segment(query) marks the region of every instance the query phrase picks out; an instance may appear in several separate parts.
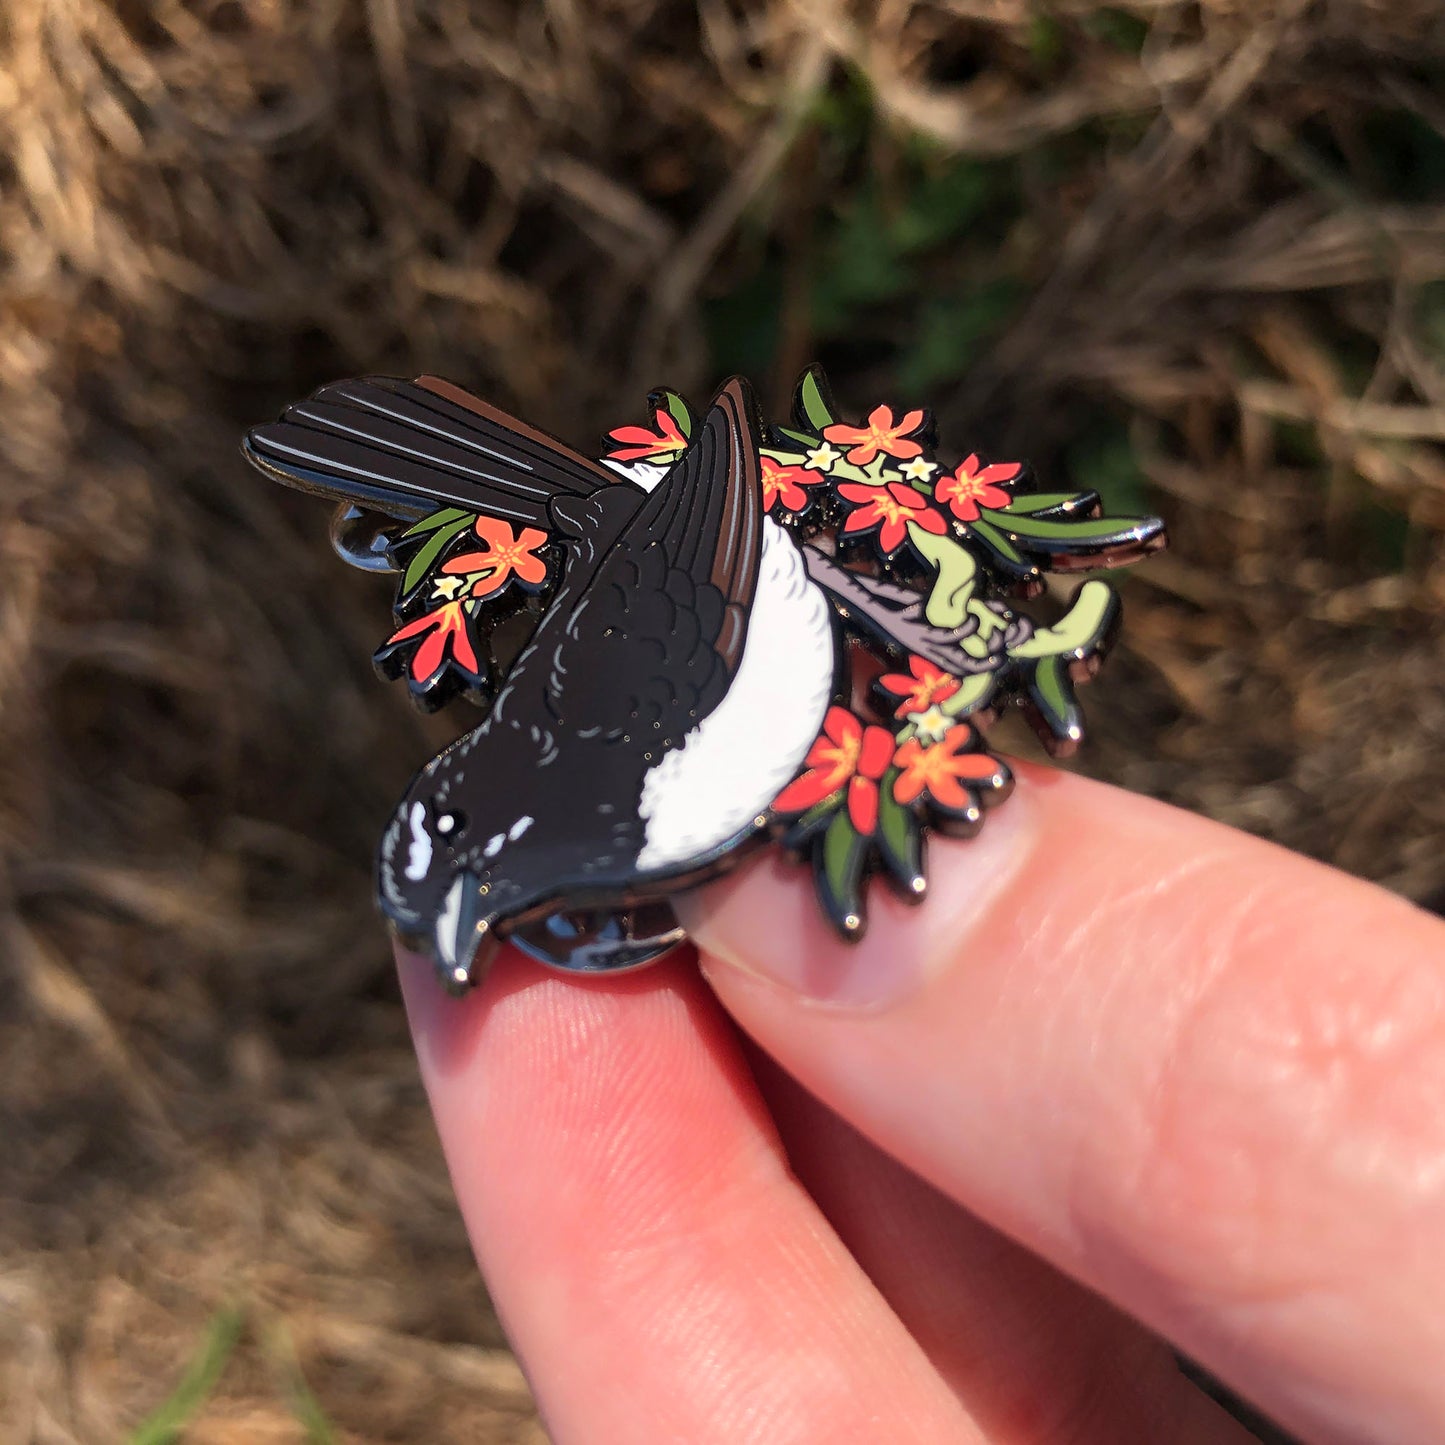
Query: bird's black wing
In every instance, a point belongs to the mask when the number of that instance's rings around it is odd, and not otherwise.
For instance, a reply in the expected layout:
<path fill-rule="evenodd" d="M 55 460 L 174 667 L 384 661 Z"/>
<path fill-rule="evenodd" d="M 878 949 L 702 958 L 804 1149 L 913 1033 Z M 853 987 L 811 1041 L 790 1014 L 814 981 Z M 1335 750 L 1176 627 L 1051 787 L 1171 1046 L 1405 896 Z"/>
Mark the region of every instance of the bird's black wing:
<path fill-rule="evenodd" d="M 407 521 L 447 505 L 547 529 L 549 502 L 564 496 L 586 497 L 603 487 L 632 485 L 607 468 L 438 377 L 423 376 L 411 381 L 388 378 L 365 378 L 331 384 L 286 410 L 279 422 L 251 429 L 243 446 L 247 458 L 265 473 L 288 485 Z"/>
<path fill-rule="evenodd" d="M 596 737 L 640 739 L 663 750 L 676 745 L 720 703 L 740 662 L 758 576 L 763 518 L 756 417 L 750 389 L 736 378 L 720 392 L 687 451 L 641 505 L 604 556 L 583 595 L 560 624 L 562 634 L 538 661 L 548 668 L 546 707 L 569 730 Z"/>

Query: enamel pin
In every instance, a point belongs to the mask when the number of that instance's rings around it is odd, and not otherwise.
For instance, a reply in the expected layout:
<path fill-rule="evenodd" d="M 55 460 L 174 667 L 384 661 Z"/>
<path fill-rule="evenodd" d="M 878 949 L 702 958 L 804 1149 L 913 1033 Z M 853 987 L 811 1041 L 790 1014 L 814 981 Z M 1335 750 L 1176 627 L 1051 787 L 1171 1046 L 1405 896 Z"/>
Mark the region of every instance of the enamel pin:
<path fill-rule="evenodd" d="M 1040 492 L 1019 463 L 939 460 L 929 414 L 877 406 L 860 426 L 840 419 L 816 368 L 803 375 L 790 425 L 763 426 L 745 381 L 729 381 L 700 419 L 676 392 L 653 393 L 649 425 L 619 426 L 596 461 L 438 378 L 353 380 L 328 386 L 247 436 L 245 455 L 271 477 L 338 503 L 332 541 L 348 562 L 398 573 L 394 627 L 375 663 L 427 710 L 463 695 L 485 716 L 420 771 L 384 832 L 377 864 L 379 906 L 398 936 L 434 959 L 445 986 L 459 992 L 478 980 L 501 938 L 562 969 L 595 973 L 652 961 L 682 938 L 668 896 L 714 877 L 768 840 L 811 862 L 820 905 L 841 934 L 862 935 L 868 878 L 876 872 L 912 900 L 924 896 L 927 830 L 967 837 L 1011 788 L 1009 769 L 983 746 L 982 732 L 1006 705 L 1022 706 L 1052 753 L 1071 753 L 1083 735 L 1074 686 L 1095 674 L 1118 623 L 1117 595 L 1102 579 L 1085 580 L 1056 621 L 1037 623 L 1009 604 L 1041 593 L 1045 572 L 1117 568 L 1165 544 L 1160 520 L 1103 516 L 1095 493 Z M 882 667 L 862 705 L 851 674 L 866 656 Z"/>

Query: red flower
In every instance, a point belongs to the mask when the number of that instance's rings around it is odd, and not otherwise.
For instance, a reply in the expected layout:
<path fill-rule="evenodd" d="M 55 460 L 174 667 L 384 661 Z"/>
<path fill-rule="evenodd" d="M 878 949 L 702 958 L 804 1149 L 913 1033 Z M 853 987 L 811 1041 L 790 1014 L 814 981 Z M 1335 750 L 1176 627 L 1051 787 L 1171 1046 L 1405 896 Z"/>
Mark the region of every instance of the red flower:
<path fill-rule="evenodd" d="M 488 544 L 488 550 L 462 554 L 447 561 L 440 570 L 447 575 L 478 575 L 468 592 L 471 596 L 481 598 L 498 592 L 514 573 L 522 582 L 535 586 L 545 582 L 547 573 L 546 564 L 534 550 L 547 541 L 547 533 L 535 528 L 524 527 L 518 537 L 508 522 L 483 515 L 478 517 L 474 525 L 477 536 Z"/>
<path fill-rule="evenodd" d="M 878 544 L 884 556 L 892 556 L 907 537 L 907 523 L 912 522 L 934 535 L 945 535 L 946 523 L 942 514 L 930 506 L 926 497 L 902 483 L 890 483 L 883 487 L 849 482 L 836 487 L 837 494 L 856 508 L 849 516 L 843 528 L 844 533 L 862 533 L 878 527 Z"/>
<path fill-rule="evenodd" d="M 765 510 L 771 510 L 779 501 L 786 510 L 796 513 L 804 512 L 812 499 L 805 488 L 821 485 L 827 480 L 821 472 L 799 465 L 788 465 L 764 454 L 760 459 Z"/>
<path fill-rule="evenodd" d="M 834 705 L 826 715 L 822 732 L 804 760 L 807 771 L 782 790 L 772 804 L 775 812 L 801 814 L 835 796 L 847 785 L 847 804 L 850 821 L 860 834 L 870 836 L 876 828 L 878 812 L 878 784 L 893 758 L 894 738 L 885 728 L 865 724 L 848 710 Z"/>
<path fill-rule="evenodd" d="M 480 667 L 469 631 L 463 602 L 457 599 L 411 621 L 394 633 L 383 645 L 383 651 L 416 637 L 423 637 L 407 665 L 407 672 L 416 684 L 426 684 L 440 672 L 449 659 L 473 677 L 480 676 Z"/>
<path fill-rule="evenodd" d="M 921 428 L 925 413 L 921 410 L 908 411 L 900 420 L 895 420 L 890 408 L 881 404 L 870 413 L 865 427 L 858 428 L 840 424 L 829 425 L 822 434 L 826 440 L 850 446 L 845 459 L 851 465 L 866 466 L 881 452 L 896 458 L 905 459 L 920 456 L 922 448 L 918 442 L 906 439 Z"/>
<path fill-rule="evenodd" d="M 957 518 L 965 522 L 978 521 L 981 508 L 1000 509 L 1009 505 L 1010 496 L 1001 484 L 1014 480 L 1022 470 L 1020 463 L 999 463 L 981 466 L 977 455 L 970 454 L 959 466 L 954 473 L 937 481 L 934 491 L 937 499 L 948 504 Z"/>
<path fill-rule="evenodd" d="M 897 803 L 908 805 L 926 792 L 931 800 L 951 811 L 970 813 L 975 807 L 974 794 L 982 787 L 994 788 L 1001 785 L 1005 774 L 1002 764 L 990 754 L 980 751 L 966 751 L 976 736 L 973 727 L 966 723 L 951 727 L 940 741 L 928 745 L 913 737 L 900 746 L 893 760 L 899 771 L 893 790 Z"/>
<path fill-rule="evenodd" d="M 885 674 L 878 679 L 879 686 L 886 692 L 902 699 L 895 711 L 895 716 L 901 718 L 913 713 L 920 713 L 958 692 L 960 685 L 958 679 L 924 658 L 914 654 L 909 660 L 909 673 Z"/>
<path fill-rule="evenodd" d="M 607 452 L 607 459 L 622 462 L 641 460 L 670 461 L 678 453 L 686 449 L 688 444 L 673 416 L 665 409 L 659 409 L 652 416 L 656 431 L 637 425 L 622 426 L 614 429 L 608 434 L 608 440 L 615 445 Z"/>

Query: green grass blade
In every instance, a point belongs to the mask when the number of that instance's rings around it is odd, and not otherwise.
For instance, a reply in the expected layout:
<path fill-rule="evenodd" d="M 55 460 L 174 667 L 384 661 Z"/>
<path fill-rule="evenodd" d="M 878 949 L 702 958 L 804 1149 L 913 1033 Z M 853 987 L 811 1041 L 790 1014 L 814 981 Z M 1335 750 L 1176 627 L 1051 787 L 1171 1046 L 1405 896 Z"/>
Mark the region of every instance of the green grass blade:
<path fill-rule="evenodd" d="M 336 1445 L 337 1433 L 318 1399 L 307 1383 L 289 1331 L 283 1322 L 278 1321 L 265 1335 L 265 1349 L 281 1386 L 285 1392 L 294 1417 L 304 1430 L 307 1445 Z"/>
<path fill-rule="evenodd" d="M 244 1326 L 244 1314 L 240 1308 L 232 1306 L 218 1311 L 209 1321 L 202 1344 L 173 1392 L 159 1408 L 130 1435 L 128 1445 L 171 1445 L 180 1439 L 183 1429 L 214 1391 L 239 1340 Z"/>
<path fill-rule="evenodd" d="M 338 1438 L 337 1431 L 308 1383 L 284 1318 L 278 1320 L 263 1331 L 262 1344 L 277 1384 L 285 1395 L 293 1417 L 305 1433 L 307 1445 L 334 1445 Z"/>
<path fill-rule="evenodd" d="M 292 1391 L 292 1408 L 297 1420 L 304 1428 L 307 1445 L 334 1445 L 338 1438 L 334 1428 L 317 1399 L 303 1380 L 297 1380 Z"/>

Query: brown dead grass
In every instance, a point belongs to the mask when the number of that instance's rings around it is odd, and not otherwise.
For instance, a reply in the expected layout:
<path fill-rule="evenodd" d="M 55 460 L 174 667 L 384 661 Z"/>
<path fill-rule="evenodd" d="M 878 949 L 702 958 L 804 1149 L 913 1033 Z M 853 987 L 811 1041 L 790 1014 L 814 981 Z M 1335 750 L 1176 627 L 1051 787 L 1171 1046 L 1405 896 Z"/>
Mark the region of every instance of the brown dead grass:
<path fill-rule="evenodd" d="M 447 372 L 582 440 L 658 379 L 699 390 L 714 364 L 699 302 L 741 288 L 766 251 L 796 284 L 817 267 L 816 220 L 869 173 L 886 181 L 918 134 L 939 155 L 1017 164 L 1021 208 L 1002 241 L 919 264 L 917 295 L 971 264 L 1005 264 L 1028 298 L 981 352 L 937 390 L 945 429 L 1061 466 L 1071 431 L 1101 410 L 1124 426 L 1177 547 L 1131 584 L 1128 644 L 1092 701 L 1096 771 L 1300 847 L 1423 899 L 1445 888 L 1445 455 L 1445 190 L 1404 172 L 1379 118 L 1438 134 L 1445 36 L 1434 0 L 1051 6 L 1002 0 L 849 8 L 829 1 L 509 7 L 500 0 L 35 1 L 0 14 L 0 928 L 0 1437 L 19 1442 L 120 1441 L 167 1396 L 218 1310 L 237 1303 L 247 1321 L 238 1353 L 187 1439 L 208 1442 L 307 1439 L 300 1376 L 344 1439 L 539 1441 L 526 1390 L 485 1303 L 454 1213 L 367 896 L 371 838 L 406 774 L 437 737 L 370 678 L 365 659 L 385 619 L 381 590 L 332 562 L 316 511 L 247 475 L 234 452 L 240 429 L 326 378 L 362 371 Z M 768 385 L 820 348 L 850 401 L 892 394 L 887 365 L 812 330 L 806 307 L 789 306 Z M 873 118 L 851 168 L 826 169 L 819 116 L 865 75 Z M 882 309 L 875 334 L 906 348 L 908 325 Z"/>

